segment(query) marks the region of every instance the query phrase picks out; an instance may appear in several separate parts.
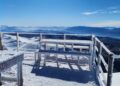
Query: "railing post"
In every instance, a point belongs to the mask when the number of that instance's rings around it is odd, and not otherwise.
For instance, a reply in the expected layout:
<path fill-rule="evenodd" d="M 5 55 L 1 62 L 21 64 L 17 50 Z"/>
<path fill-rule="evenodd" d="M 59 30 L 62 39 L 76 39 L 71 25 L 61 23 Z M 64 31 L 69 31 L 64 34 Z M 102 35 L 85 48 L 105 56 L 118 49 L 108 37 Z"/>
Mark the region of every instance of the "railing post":
<path fill-rule="evenodd" d="M 17 63 L 17 78 L 18 86 L 23 86 L 23 79 L 22 75 L 23 77 L 22 70 L 22 61 L 21 61 Z"/>
<path fill-rule="evenodd" d="M 95 53 L 96 53 L 95 49 L 96 43 L 95 37 L 96 36 L 92 35 L 92 40 L 93 44 L 92 48 L 93 46 L 92 50 L 93 48 L 92 53 L 92 66 L 95 62 Z"/>
<path fill-rule="evenodd" d="M 72 52 L 74 52 L 74 46 L 73 42 L 71 46 Z M 71 55 L 72 60 L 73 59 L 73 55 Z"/>
<path fill-rule="evenodd" d="M 114 64 L 114 61 L 113 54 L 110 54 L 108 60 L 108 69 L 107 82 L 107 86 L 112 86 L 112 76 Z"/>
<path fill-rule="evenodd" d="M 99 73 L 99 67 L 101 64 L 101 60 L 100 56 L 102 53 L 102 42 L 100 42 L 100 48 L 98 54 L 98 61 L 96 70 L 96 74 L 98 77 Z"/>
<path fill-rule="evenodd" d="M 2 86 L 2 80 L 1 71 L 0 74 L 0 86 Z"/>
<path fill-rule="evenodd" d="M 89 49 L 89 53 L 90 51 L 91 55 L 89 59 L 89 66 L 91 70 L 93 69 L 93 65 L 94 57 L 94 40 L 95 36 L 93 35 L 91 36 L 92 44 L 90 44 Z"/>
<path fill-rule="evenodd" d="M 19 50 L 19 33 L 17 31 L 16 35 L 17 45 L 17 53 Z"/>
<path fill-rule="evenodd" d="M 58 55 L 56 53 L 55 57 L 56 55 L 56 59 L 57 67 L 59 67 L 58 60 Z M 56 43 L 56 50 L 58 53 L 58 43 Z"/>
<path fill-rule="evenodd" d="M 65 53 L 66 51 L 66 43 L 64 43 L 64 48 L 63 49 Z M 65 59 L 66 57 L 66 55 L 64 54 Z"/>
<path fill-rule="evenodd" d="M 3 50 L 2 39 L 2 32 L 0 32 L 0 50 Z"/>
<path fill-rule="evenodd" d="M 43 49 L 42 48 L 42 42 L 41 44 L 42 38 L 42 33 L 40 33 L 39 38 L 39 50 Z M 38 59 L 40 62 L 41 58 L 41 54 L 42 53 L 38 52 Z"/>
<path fill-rule="evenodd" d="M 71 46 L 72 49 L 72 53 L 74 50 L 74 44 L 72 42 L 72 48 Z"/>
<path fill-rule="evenodd" d="M 64 34 L 64 40 L 66 40 L 66 34 Z"/>
<path fill-rule="evenodd" d="M 44 66 L 46 66 L 46 62 L 48 54 L 44 54 L 45 58 L 44 56 Z M 44 46 L 44 50 L 47 50 L 47 43 L 45 41 Z"/>
<path fill-rule="evenodd" d="M 62 35 L 65 37 L 62 39 L 66 40 L 66 34 Z M 66 45 L 64 42 L 64 50 L 65 52 Z"/>
<path fill-rule="evenodd" d="M 42 33 L 40 33 L 39 40 L 39 47 L 41 50 L 41 43 L 42 37 Z"/>

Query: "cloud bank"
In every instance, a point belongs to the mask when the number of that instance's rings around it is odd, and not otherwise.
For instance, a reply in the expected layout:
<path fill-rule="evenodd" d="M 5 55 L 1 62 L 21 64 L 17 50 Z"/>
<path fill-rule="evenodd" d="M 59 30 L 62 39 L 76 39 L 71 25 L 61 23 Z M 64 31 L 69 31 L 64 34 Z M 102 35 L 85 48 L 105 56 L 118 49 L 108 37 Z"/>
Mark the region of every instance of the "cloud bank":
<path fill-rule="evenodd" d="M 97 27 L 120 27 L 120 21 L 107 21 L 103 22 L 100 22 L 96 23 L 88 24 L 88 26 Z"/>

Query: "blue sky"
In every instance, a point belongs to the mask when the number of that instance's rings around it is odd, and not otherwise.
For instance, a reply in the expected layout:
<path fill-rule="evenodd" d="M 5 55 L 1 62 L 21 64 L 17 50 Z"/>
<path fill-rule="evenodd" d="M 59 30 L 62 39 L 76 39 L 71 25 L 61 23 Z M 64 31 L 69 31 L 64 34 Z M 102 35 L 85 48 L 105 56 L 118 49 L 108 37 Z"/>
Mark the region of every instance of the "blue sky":
<path fill-rule="evenodd" d="M 85 26 L 120 26 L 120 0 L 0 0 L 0 25 L 19 26 L 80 26 L 78 25 Z"/>

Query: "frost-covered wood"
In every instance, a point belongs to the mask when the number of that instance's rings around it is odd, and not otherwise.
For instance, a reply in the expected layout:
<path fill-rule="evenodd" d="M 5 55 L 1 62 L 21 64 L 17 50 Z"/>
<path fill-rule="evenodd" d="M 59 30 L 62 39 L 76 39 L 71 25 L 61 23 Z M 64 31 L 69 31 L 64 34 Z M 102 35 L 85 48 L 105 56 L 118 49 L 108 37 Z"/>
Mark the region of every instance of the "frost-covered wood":
<path fill-rule="evenodd" d="M 13 57 L 9 59 L 7 59 L 3 61 L 0 62 L 0 72 L 1 72 L 17 64 L 17 63 L 22 61 L 23 59 L 23 54 L 19 54 L 19 55 Z"/>
<path fill-rule="evenodd" d="M 19 33 L 16 33 L 16 37 L 17 43 L 17 51 L 19 51 Z"/>
<path fill-rule="evenodd" d="M 0 31 L 0 50 L 3 50 L 2 39 L 2 33 Z"/>
<path fill-rule="evenodd" d="M 16 55 L 8 59 L 4 60 L 0 62 L 0 83 L 2 79 L 1 73 L 3 71 L 4 71 L 9 68 L 17 64 L 17 78 L 18 86 L 23 86 L 23 82 L 22 71 L 22 64 L 23 58 L 23 54 L 20 54 Z M 3 78 L 3 79 L 12 80 L 9 78 L 10 79 L 6 78 Z"/>
<path fill-rule="evenodd" d="M 96 69 L 97 75 L 97 77 L 101 75 L 104 75 L 104 72 L 102 67 L 101 64 L 102 63 L 106 70 L 108 75 L 108 78 L 107 78 L 103 80 L 106 84 L 105 85 L 107 84 L 107 86 L 111 86 L 112 80 L 113 66 L 114 61 L 113 57 L 109 56 L 113 54 L 97 37 L 93 35 L 92 36 L 90 40 L 81 40 L 77 39 L 77 40 L 70 39 L 69 35 L 70 36 L 74 36 L 78 37 L 83 36 L 87 36 L 89 35 L 73 34 L 55 34 L 49 33 L 51 34 L 44 33 L 40 34 L 42 33 L 17 33 L 16 36 L 17 45 L 16 48 L 17 46 L 17 51 L 18 51 L 20 47 L 19 48 L 20 35 L 18 34 L 38 34 L 38 41 L 34 41 L 38 43 L 40 46 L 39 45 L 39 50 L 38 52 L 34 51 L 36 52 L 34 53 L 38 53 L 38 59 L 42 58 L 41 57 L 41 54 L 45 54 L 46 56 L 46 57 L 51 54 L 55 54 L 56 56 L 56 58 L 58 54 L 63 54 L 64 56 L 71 55 L 71 57 L 72 59 L 72 56 L 77 55 L 78 55 L 78 65 L 79 63 L 79 58 L 80 60 L 79 56 L 82 55 L 86 55 L 90 56 L 90 58 L 89 62 L 91 67 L 93 68 L 93 67 L 95 63 L 96 60 L 97 65 Z M 63 38 L 61 39 L 60 40 L 58 36 L 58 39 L 54 39 L 53 35 L 54 36 L 56 36 L 59 35 Z M 104 57 L 101 52 L 105 52 L 104 51 L 106 52 L 108 56 Z M 105 58 L 109 59 L 109 65 L 105 60 Z M 52 35 L 53 38 L 45 37 L 49 35 Z M 54 47 L 56 49 L 52 50 L 50 49 L 50 47 Z M 34 55 L 36 55 L 35 58 L 35 62 L 37 59 L 37 54 Z M 19 75 L 22 75 L 18 73 L 19 78 L 20 81 L 21 77 Z M 83 52 L 83 50 L 88 50 L 88 52 Z M 75 49 L 79 50 L 76 53 Z M 62 51 L 61 52 L 61 47 L 64 50 Z M 19 65 L 18 69 L 21 69 Z M 71 49 L 70 51 L 66 49 Z M 31 44 L 33 42 L 32 40 Z M 44 49 L 44 50 L 41 49 L 45 48 Z M 89 36 L 91 36 L 90 34 Z M 56 59 L 57 62 L 57 58 Z M 44 45 L 46 46 L 43 46 Z"/>
<path fill-rule="evenodd" d="M 96 41 L 98 45 L 95 45 L 95 53 L 99 55 L 95 55 L 97 56 L 96 59 L 97 59 L 96 62 L 97 65 L 96 70 L 97 75 L 98 79 L 101 79 L 100 76 L 101 74 L 103 78 L 104 79 L 100 81 L 102 82 L 99 83 L 104 83 L 105 86 L 112 86 L 112 78 L 113 70 L 114 62 L 113 53 L 99 40 L 96 36 L 95 41 Z M 107 77 L 105 80 L 103 68 L 101 67 L 101 63 L 102 61 L 103 65 L 107 72 Z M 103 50 L 102 52 L 103 49 L 106 53 L 107 55 L 107 57 L 105 57 L 102 55 Z M 109 59 L 108 60 L 108 64 L 105 60 L 105 58 Z"/>

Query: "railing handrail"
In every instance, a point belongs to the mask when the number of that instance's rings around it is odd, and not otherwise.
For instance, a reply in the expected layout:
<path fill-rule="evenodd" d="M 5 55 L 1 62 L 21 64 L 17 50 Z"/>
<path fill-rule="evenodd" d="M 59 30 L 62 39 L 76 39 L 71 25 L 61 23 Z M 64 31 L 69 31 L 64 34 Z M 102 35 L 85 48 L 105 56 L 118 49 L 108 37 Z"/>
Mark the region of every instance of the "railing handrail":
<path fill-rule="evenodd" d="M 109 50 L 105 45 L 104 43 L 100 41 L 97 37 L 95 37 L 95 41 L 96 41 L 100 44 L 101 44 L 102 47 L 109 55 L 114 54 L 114 53 Z"/>
<path fill-rule="evenodd" d="M 97 64 L 97 68 L 96 73 L 97 73 L 97 77 L 99 77 L 99 74 L 101 71 L 102 75 L 104 75 L 104 72 L 102 72 L 103 70 L 101 66 L 101 62 L 103 63 L 103 65 L 105 68 L 107 72 L 107 82 L 105 79 L 105 82 L 103 82 L 105 86 L 112 86 L 112 76 L 114 64 L 114 59 L 115 59 L 113 55 L 116 55 L 108 49 L 104 44 L 104 43 L 100 41 L 96 36 L 94 40 L 96 42 L 94 43 L 98 42 L 97 43 L 100 47 L 100 48 L 102 48 L 103 51 L 104 50 L 105 51 L 107 55 L 108 63 L 105 61 L 105 57 L 102 55 L 101 50 L 100 52 L 101 49 L 99 50 L 99 48 L 97 45 L 95 45 L 95 48 L 97 47 L 98 51 L 95 49 L 95 53 L 96 52 L 98 52 L 98 57 L 97 61 L 98 60 Z M 105 76 L 101 76 L 103 77 Z M 101 67 L 101 70 L 100 68 Z"/>
<path fill-rule="evenodd" d="M 66 33 L 60 34 L 62 33 L 41 33 L 35 32 L 37 33 L 33 32 L 0 32 L 0 33 L 7 34 L 17 34 L 15 33 L 24 34 L 29 34 L 40 35 L 38 34 L 47 35 L 61 35 L 74 36 L 93 36 L 90 34 L 76 34 Z"/>

